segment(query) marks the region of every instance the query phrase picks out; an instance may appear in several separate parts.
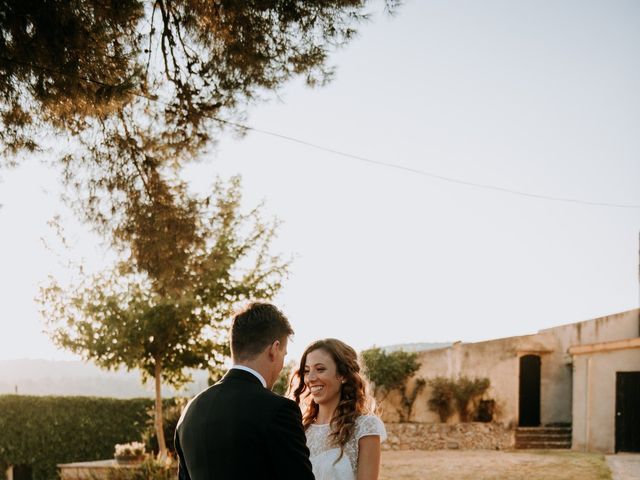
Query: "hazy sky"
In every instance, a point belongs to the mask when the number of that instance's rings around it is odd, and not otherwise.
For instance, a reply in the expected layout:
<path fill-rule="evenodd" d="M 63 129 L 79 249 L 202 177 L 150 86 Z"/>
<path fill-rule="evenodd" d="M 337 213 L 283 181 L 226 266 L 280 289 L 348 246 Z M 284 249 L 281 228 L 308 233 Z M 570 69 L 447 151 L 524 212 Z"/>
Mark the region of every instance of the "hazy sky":
<path fill-rule="evenodd" d="M 638 306 L 638 243 L 640 208 L 610 208 L 532 198 L 446 182 L 422 175 L 358 161 L 254 132 L 243 139 L 224 138 L 215 151 L 187 170 L 195 191 L 206 191 L 217 175 L 242 174 L 247 208 L 265 198 L 268 212 L 284 221 L 274 250 L 296 256 L 291 275 L 276 301 L 289 316 L 297 334 L 290 350 L 292 359 L 314 338 L 331 336 L 343 339 L 357 348 L 407 342 L 472 341 L 532 333 L 540 329 L 620 312 Z M 338 75 L 330 86 L 312 91 L 295 82 L 284 87 L 278 100 L 249 109 L 249 125 L 374 160 L 475 183 L 488 184 L 536 194 L 598 202 L 640 205 L 640 1 L 481 1 L 407 1 L 394 18 L 375 16 L 353 43 L 333 56 Z M 64 276 L 54 255 L 43 247 L 39 237 L 51 237 L 46 221 L 57 212 L 69 217 L 58 200 L 56 172 L 32 161 L 17 169 L 0 173 L 0 358 L 75 358 L 50 344 L 33 299 L 48 274 Z M 68 227 L 75 241 L 72 257 L 86 256 L 87 265 L 95 269 L 105 260 L 93 239 L 69 219 Z"/>

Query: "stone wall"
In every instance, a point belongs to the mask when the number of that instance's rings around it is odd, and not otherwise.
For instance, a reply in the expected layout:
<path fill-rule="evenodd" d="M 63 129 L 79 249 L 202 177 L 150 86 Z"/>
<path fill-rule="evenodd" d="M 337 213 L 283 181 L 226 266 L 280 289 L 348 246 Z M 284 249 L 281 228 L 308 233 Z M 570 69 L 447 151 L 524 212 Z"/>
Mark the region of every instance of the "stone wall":
<path fill-rule="evenodd" d="M 433 423 L 386 423 L 388 438 L 382 445 L 382 450 L 431 450 L 454 449 L 468 450 L 481 449 L 500 450 L 514 448 L 515 440 L 514 430 L 510 429 L 499 423 L 461 423 L 455 424 Z"/>

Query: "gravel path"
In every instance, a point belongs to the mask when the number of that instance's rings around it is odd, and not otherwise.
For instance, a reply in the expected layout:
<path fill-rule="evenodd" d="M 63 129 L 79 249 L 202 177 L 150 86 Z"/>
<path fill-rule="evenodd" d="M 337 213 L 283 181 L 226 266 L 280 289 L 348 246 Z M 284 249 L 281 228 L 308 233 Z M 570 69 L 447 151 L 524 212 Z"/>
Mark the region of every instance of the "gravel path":
<path fill-rule="evenodd" d="M 620 453 L 615 455 L 608 455 L 606 458 L 607 463 L 612 473 L 613 480 L 640 480 L 640 454 L 624 453 Z"/>
<path fill-rule="evenodd" d="M 604 455 L 575 452 L 564 450 L 531 451 L 517 450 L 509 451 L 469 450 L 424 451 L 409 450 L 405 451 L 383 451 L 382 456 L 380 480 L 556 480 L 612 480 L 610 469 L 607 465 Z M 640 477 L 622 477 L 618 480 L 632 480 Z"/>

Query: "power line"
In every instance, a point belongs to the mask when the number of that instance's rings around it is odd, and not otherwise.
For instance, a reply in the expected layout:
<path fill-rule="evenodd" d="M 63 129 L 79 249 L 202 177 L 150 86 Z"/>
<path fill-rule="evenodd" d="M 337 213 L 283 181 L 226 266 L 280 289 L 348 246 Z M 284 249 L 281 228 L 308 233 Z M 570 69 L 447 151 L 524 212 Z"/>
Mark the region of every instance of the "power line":
<path fill-rule="evenodd" d="M 551 201 L 565 202 L 585 205 L 616 208 L 625 208 L 640 209 L 640 205 L 636 204 L 622 204 L 603 202 L 599 202 L 531 193 L 494 185 L 474 182 L 459 179 L 396 164 L 375 160 L 365 157 L 337 150 L 278 133 L 260 129 L 224 120 L 213 118 L 215 120 L 225 123 L 247 130 L 271 136 L 307 146 L 341 156 L 379 166 L 391 168 L 439 180 L 456 184 L 490 190 L 533 198 Z"/>
<path fill-rule="evenodd" d="M 219 118 L 209 114 L 203 114 L 203 116 L 219 123 L 229 125 L 245 131 L 250 131 L 270 136 L 347 158 L 382 167 L 390 168 L 454 184 L 488 190 L 542 200 L 611 208 L 640 209 L 640 204 L 624 204 L 592 201 L 566 197 L 538 194 L 495 185 L 468 181 L 392 163 L 376 160 L 327 147 L 286 135 Z M 115 88 L 114 86 L 101 81 L 57 71 L 46 67 L 5 57 L 0 55 L 0 59 L 10 62 L 23 65 L 75 79 L 96 84 L 102 86 Z M 139 92 L 132 92 L 133 95 L 169 107 L 171 104 L 156 97 Z"/>

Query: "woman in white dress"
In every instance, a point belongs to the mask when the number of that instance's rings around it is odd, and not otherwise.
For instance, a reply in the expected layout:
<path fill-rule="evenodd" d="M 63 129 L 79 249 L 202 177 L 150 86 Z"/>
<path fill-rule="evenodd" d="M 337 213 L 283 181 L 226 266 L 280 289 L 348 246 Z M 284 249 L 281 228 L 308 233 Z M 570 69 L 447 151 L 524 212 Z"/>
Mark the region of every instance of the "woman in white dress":
<path fill-rule="evenodd" d="M 292 381 L 293 397 L 303 410 L 303 422 L 311 455 L 311 462 L 316 480 L 378 480 L 380 457 L 380 443 L 386 439 L 384 423 L 374 413 L 375 401 L 368 392 L 367 383 L 361 374 L 356 352 L 352 347 L 337 339 L 323 339 L 315 342 L 308 346 L 302 356 L 299 368 Z"/>

